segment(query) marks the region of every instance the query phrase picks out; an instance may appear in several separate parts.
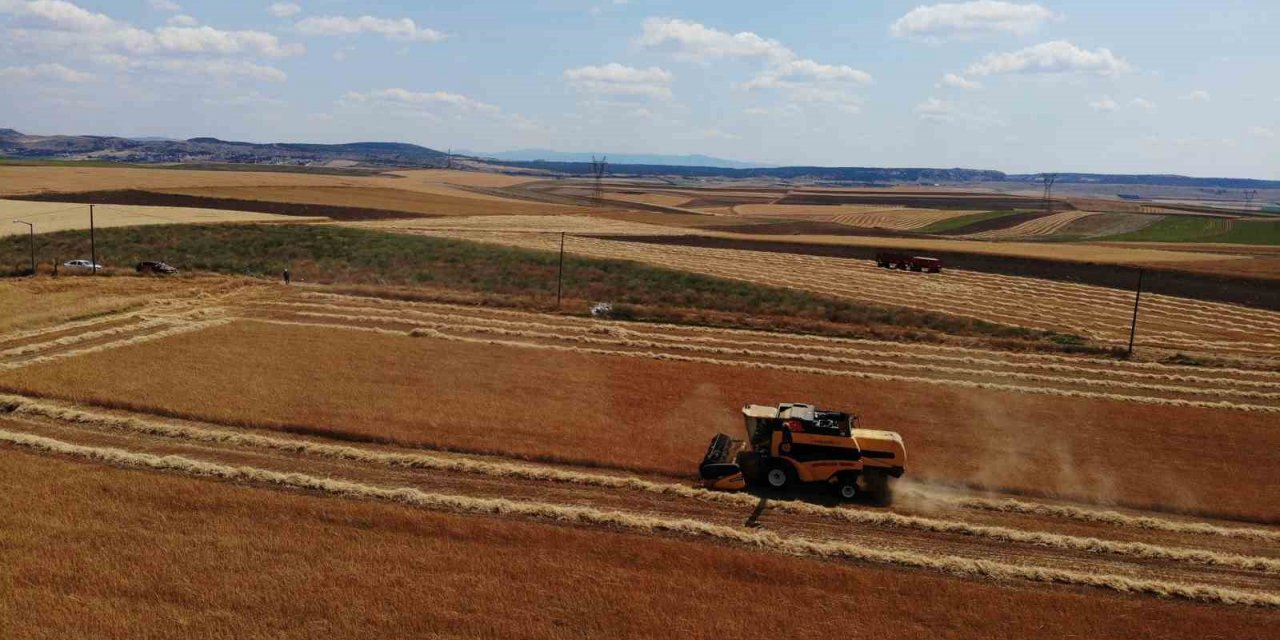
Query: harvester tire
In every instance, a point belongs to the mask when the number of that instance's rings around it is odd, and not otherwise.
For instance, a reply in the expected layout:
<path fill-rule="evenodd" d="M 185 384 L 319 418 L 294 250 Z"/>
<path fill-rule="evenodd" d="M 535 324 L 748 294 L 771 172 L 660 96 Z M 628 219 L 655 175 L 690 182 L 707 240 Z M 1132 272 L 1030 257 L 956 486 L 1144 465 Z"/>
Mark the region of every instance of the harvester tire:
<path fill-rule="evenodd" d="M 768 468 L 764 476 L 766 486 L 775 490 L 784 490 L 789 488 L 793 482 L 792 472 L 784 463 L 776 463 Z"/>
<path fill-rule="evenodd" d="M 853 501 L 860 493 L 858 487 L 856 475 L 847 475 L 838 479 L 835 485 L 836 494 L 842 501 Z"/>

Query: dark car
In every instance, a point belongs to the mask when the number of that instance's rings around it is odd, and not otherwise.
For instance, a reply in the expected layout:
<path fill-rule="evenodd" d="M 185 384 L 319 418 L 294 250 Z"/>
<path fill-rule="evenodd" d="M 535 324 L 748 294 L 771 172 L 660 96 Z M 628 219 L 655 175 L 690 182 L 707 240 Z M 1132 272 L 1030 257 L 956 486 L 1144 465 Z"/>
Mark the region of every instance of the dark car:
<path fill-rule="evenodd" d="M 144 261 L 136 264 L 136 271 L 141 274 L 173 275 L 178 273 L 177 269 L 161 261 Z"/>

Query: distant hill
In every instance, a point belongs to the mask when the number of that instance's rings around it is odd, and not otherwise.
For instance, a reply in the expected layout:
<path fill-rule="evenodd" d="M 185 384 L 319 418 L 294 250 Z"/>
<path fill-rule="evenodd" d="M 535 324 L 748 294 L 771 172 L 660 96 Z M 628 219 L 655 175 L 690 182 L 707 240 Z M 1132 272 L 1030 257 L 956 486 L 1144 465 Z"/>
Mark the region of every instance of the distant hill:
<path fill-rule="evenodd" d="M 588 163 L 595 157 L 606 157 L 611 164 L 703 167 L 741 169 L 766 167 L 771 165 L 766 165 L 719 158 L 699 154 L 685 155 L 672 155 L 650 154 L 564 152 L 544 149 L 523 149 L 493 153 L 466 153 L 479 158 L 518 162 L 539 161 L 555 162 Z"/>
<path fill-rule="evenodd" d="M 436 150 L 412 144 L 385 142 L 363 142 L 340 144 L 273 143 L 265 144 L 222 140 L 209 137 L 175 140 L 159 138 L 129 138 L 102 136 L 37 136 L 25 135 L 12 129 L 0 129 L 0 156 L 12 158 L 110 161 L 136 163 L 229 163 L 310 165 L 338 161 L 381 166 L 442 166 L 448 154 Z"/>
<path fill-rule="evenodd" d="M 97 136 L 33 136 L 0 127 L 0 158 L 80 160 L 138 163 L 227 163 L 319 166 L 333 162 L 378 167 L 444 167 L 451 161 L 446 153 L 419 145 L 391 142 L 361 142 L 338 144 L 281 143 L 262 144 L 200 137 L 183 140 Z M 892 184 L 916 184 L 990 182 L 1039 182 L 1039 174 L 1006 174 L 998 171 L 960 168 L 906 168 L 794 166 L 772 167 L 700 155 L 607 154 L 610 175 L 793 180 L 836 186 L 882 186 Z M 527 149 L 493 154 L 454 154 L 454 166 L 548 172 L 569 175 L 591 175 L 591 154 Z M 1167 175 L 1059 173 L 1058 184 L 1144 185 L 1214 189 L 1280 189 L 1280 181 L 1228 178 L 1208 178 Z"/>

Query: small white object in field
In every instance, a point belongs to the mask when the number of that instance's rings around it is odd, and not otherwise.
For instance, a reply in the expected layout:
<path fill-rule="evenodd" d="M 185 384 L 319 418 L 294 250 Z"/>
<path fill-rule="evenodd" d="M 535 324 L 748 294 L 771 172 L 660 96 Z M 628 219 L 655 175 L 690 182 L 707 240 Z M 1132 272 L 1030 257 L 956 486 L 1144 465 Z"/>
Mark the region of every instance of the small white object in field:
<path fill-rule="evenodd" d="M 591 308 L 591 315 L 594 317 L 607 317 L 611 315 L 613 309 L 611 303 L 605 302 L 595 304 Z"/>

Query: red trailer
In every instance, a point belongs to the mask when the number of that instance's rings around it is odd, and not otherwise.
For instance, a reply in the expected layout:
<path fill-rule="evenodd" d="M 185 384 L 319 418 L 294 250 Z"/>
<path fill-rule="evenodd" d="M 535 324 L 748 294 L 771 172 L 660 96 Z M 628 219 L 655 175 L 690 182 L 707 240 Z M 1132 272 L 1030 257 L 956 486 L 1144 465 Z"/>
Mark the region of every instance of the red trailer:
<path fill-rule="evenodd" d="M 912 256 L 905 253 L 888 251 L 877 252 L 875 259 L 878 266 L 884 268 L 893 268 L 921 272 L 940 273 L 942 269 L 942 261 L 937 258 L 922 256 Z"/>

